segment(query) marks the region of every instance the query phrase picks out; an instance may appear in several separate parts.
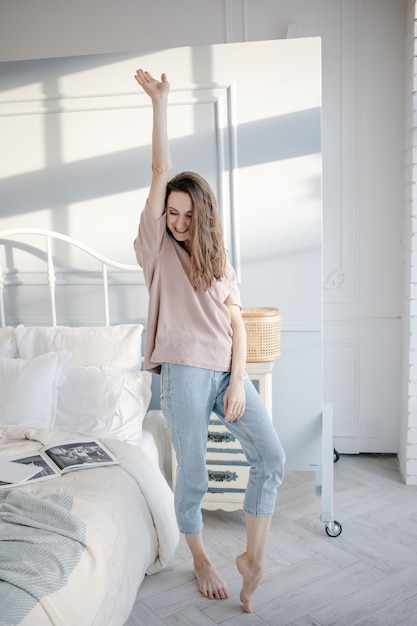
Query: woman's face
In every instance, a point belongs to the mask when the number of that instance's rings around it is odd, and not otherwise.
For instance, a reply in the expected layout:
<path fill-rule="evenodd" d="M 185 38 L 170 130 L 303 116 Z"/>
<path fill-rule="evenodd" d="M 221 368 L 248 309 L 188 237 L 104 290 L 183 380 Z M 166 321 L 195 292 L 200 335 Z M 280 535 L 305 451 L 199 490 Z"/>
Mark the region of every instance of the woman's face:
<path fill-rule="evenodd" d="M 189 231 L 192 219 L 192 213 L 193 211 L 191 198 L 187 193 L 179 191 L 171 191 L 168 197 L 166 211 L 166 221 L 167 227 L 175 239 L 182 242 L 189 240 L 190 235 Z"/>

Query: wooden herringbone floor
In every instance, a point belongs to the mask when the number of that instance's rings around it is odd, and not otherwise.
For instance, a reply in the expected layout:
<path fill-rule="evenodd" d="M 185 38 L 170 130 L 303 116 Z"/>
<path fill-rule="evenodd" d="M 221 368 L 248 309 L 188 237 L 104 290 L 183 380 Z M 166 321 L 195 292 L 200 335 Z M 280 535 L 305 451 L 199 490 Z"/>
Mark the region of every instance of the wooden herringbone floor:
<path fill-rule="evenodd" d="M 126 626 L 155 626 L 159 625 L 204 626 L 219 624 L 230 626 L 271 626 L 388 625 L 417 625 L 417 487 L 406 487 L 401 481 L 395 456 L 387 455 L 342 456 L 335 465 L 334 514 L 343 527 L 343 533 L 337 538 L 328 537 L 320 520 L 320 500 L 314 493 L 314 474 L 303 472 L 288 472 L 281 488 L 270 535 L 264 580 L 255 597 L 255 614 L 243 614 L 239 601 L 240 579 L 234 564 L 234 556 L 244 549 L 244 518 L 241 512 L 205 512 L 205 541 L 215 565 L 229 584 L 230 597 L 224 601 L 207 600 L 198 593 L 191 571 L 192 564 L 183 539 L 168 569 L 145 579 L 139 590 L 136 603 Z"/>

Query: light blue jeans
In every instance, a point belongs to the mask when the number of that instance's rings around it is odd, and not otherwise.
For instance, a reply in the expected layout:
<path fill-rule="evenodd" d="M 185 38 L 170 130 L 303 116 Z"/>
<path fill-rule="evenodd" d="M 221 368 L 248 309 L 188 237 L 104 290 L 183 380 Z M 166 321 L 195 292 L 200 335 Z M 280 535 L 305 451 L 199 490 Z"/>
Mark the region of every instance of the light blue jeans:
<path fill-rule="evenodd" d="M 277 490 L 282 481 L 284 472 L 285 454 L 275 429 L 260 397 L 247 375 L 245 379 L 246 409 L 241 419 L 231 423 L 224 423 L 224 395 L 229 383 L 230 373 L 166 363 L 161 368 L 161 408 L 169 426 L 172 442 L 177 456 L 178 466 L 175 488 L 175 509 L 180 532 L 187 534 L 201 533 L 203 526 L 201 504 L 208 487 L 208 476 L 206 464 L 207 437 L 210 416 L 213 411 L 240 443 L 250 467 L 249 477 L 245 495 L 243 508 L 246 513 L 256 517 L 271 516 L 274 512 Z"/>

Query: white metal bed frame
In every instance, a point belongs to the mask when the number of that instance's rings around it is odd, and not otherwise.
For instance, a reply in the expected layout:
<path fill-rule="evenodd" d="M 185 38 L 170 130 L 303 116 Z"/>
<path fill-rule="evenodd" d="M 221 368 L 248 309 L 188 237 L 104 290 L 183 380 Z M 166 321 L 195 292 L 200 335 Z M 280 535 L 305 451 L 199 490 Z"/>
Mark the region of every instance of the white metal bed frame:
<path fill-rule="evenodd" d="M 11 229 L 0 232 L 0 246 L 11 247 L 22 247 L 22 241 L 16 241 L 16 238 L 28 236 L 38 236 L 45 241 L 41 252 L 46 253 L 46 280 L 49 290 L 51 321 L 52 326 L 57 326 L 56 299 L 55 289 L 56 285 L 56 267 L 53 251 L 53 240 L 63 241 L 83 251 L 101 264 L 101 276 L 105 326 L 110 325 L 109 288 L 109 270 L 120 270 L 134 273 L 143 277 L 142 269 L 137 265 L 119 263 L 102 255 L 92 248 L 68 236 L 53 231 L 41 229 Z M 338 537 L 342 531 L 342 525 L 333 517 L 333 465 L 334 461 L 333 446 L 333 406 L 329 403 L 323 404 L 322 420 L 321 456 L 322 464 L 316 470 L 316 494 L 321 497 L 321 521 L 325 523 L 325 529 L 327 534 L 332 537 Z M 15 268 L 2 268 L 0 256 L 0 327 L 4 327 L 6 323 L 6 317 L 4 295 L 4 289 L 10 284 L 16 284 L 16 273 Z"/>
<path fill-rule="evenodd" d="M 138 274 L 143 274 L 142 269 L 137 265 L 120 263 L 106 257 L 90 247 L 69 236 L 49 230 L 39 229 L 9 229 L 11 230 L 0 231 L 0 245 L 12 247 L 22 243 L 16 241 L 15 237 L 28 236 L 38 236 L 44 239 L 44 247 L 41 249 L 47 254 L 47 285 L 49 289 L 51 320 L 51 326 L 57 326 L 56 299 L 55 289 L 56 285 L 56 267 L 53 254 L 52 243 L 55 240 L 63 241 L 86 253 L 91 257 L 101 263 L 102 284 L 104 313 L 104 322 L 106 326 L 110 325 L 109 288 L 109 281 L 108 277 L 109 269 L 121 270 Z M 6 320 L 4 296 L 4 290 L 8 283 L 11 272 L 8 268 L 2 269 L 0 258 L 0 327 L 6 326 Z M 15 276 L 13 272 L 13 280 Z"/>

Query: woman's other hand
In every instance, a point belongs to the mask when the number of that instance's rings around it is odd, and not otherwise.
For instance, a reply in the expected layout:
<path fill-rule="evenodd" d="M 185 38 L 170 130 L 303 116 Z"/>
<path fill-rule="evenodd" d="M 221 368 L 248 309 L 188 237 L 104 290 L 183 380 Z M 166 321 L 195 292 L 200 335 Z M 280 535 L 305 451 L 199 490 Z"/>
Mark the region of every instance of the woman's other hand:
<path fill-rule="evenodd" d="M 224 400 L 225 422 L 232 422 L 240 419 L 244 415 L 246 400 L 243 382 L 231 382 L 226 391 L 224 396 Z"/>

